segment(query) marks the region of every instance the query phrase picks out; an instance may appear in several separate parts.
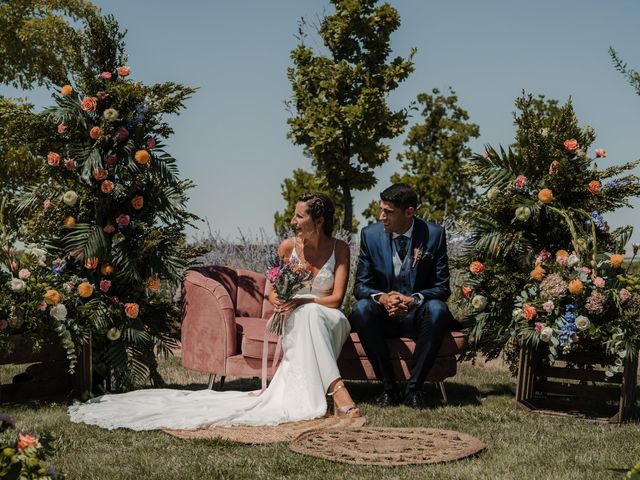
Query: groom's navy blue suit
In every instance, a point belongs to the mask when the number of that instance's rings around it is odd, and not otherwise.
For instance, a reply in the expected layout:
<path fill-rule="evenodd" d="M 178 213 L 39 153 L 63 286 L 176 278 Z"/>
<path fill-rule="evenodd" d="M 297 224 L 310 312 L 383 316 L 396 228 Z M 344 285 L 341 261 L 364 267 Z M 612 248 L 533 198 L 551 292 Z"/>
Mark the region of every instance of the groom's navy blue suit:
<path fill-rule="evenodd" d="M 414 217 L 411 244 L 407 255 L 413 265 L 417 249 L 424 253 L 408 273 L 408 284 L 404 285 L 405 295 L 422 296 L 423 302 L 400 317 L 390 317 L 384 307 L 371 297 L 377 294 L 398 290 L 397 278 L 394 283 L 393 245 L 392 234 L 384 231 L 382 221 L 362 229 L 355 288 L 356 304 L 349 319 L 358 333 L 365 351 L 379 380 L 383 382 L 386 391 L 395 390 L 396 381 L 385 338 L 405 336 L 416 340 L 412 363 L 411 375 L 407 387 L 408 393 L 420 389 L 426 375 L 433 365 L 445 334 L 456 322 L 452 317 L 445 303 L 450 294 L 448 260 L 445 230 L 440 226 Z"/>

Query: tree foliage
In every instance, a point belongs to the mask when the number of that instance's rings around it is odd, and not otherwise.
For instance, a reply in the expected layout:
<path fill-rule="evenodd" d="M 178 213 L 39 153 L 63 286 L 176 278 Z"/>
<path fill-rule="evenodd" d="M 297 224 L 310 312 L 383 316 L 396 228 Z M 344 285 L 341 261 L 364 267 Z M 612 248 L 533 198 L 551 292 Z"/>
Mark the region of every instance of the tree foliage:
<path fill-rule="evenodd" d="M 418 95 L 417 100 L 424 121 L 411 127 L 404 142 L 407 150 L 397 156 L 405 173 L 395 173 L 391 178 L 392 183 L 404 182 L 410 185 L 418 194 L 420 201 L 417 211 L 419 217 L 438 222 L 443 220 L 445 216 L 454 218 L 459 216 L 477 196 L 468 168 L 468 159 L 472 152 L 467 144 L 471 138 L 477 138 L 480 133 L 479 126 L 469 122 L 468 112 L 458 105 L 458 97 L 450 88 L 448 94 L 443 94 L 437 89 L 433 89 L 431 93 L 422 93 Z M 378 207 L 374 200 L 363 214 L 372 220 L 377 219 Z"/>
<path fill-rule="evenodd" d="M 340 191 L 344 212 L 343 227 L 349 232 L 353 226 L 353 190 L 371 189 L 376 183 L 374 169 L 388 161 L 389 147 L 381 141 L 395 137 L 403 131 L 407 115 L 405 110 L 392 111 L 386 103 L 387 97 L 413 70 L 412 51 L 408 58 L 396 57 L 390 60 L 390 36 L 400 25 L 399 13 L 387 3 L 376 7 L 377 0 L 331 0 L 336 12 L 323 18 L 318 31 L 327 52 L 317 52 L 305 44 L 306 34 L 304 20 L 300 27 L 299 45 L 290 53 L 294 66 L 288 69 L 288 77 L 292 87 L 292 99 L 289 105 L 291 112 L 289 137 L 296 145 L 302 145 L 318 174 L 326 179 L 328 188 Z"/>
<path fill-rule="evenodd" d="M 622 60 L 614 49 L 611 46 L 609 49 L 609 53 L 613 63 L 616 70 L 623 74 L 626 78 L 631 86 L 635 89 L 637 94 L 640 95 L 640 73 L 637 71 L 628 67 L 627 63 Z"/>

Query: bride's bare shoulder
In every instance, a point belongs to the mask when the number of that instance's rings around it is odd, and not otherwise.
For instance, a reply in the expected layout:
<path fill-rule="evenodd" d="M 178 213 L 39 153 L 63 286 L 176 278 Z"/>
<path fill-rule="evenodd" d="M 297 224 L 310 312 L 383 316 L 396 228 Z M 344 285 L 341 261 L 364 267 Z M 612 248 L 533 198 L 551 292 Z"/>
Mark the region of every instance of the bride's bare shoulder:
<path fill-rule="evenodd" d="M 348 244 L 342 240 L 336 239 L 335 246 L 336 257 L 348 257 L 350 253 L 350 248 Z"/>
<path fill-rule="evenodd" d="M 282 257 L 286 257 L 286 258 L 290 257 L 294 248 L 295 243 L 295 238 L 291 237 L 283 240 L 280 244 L 278 248 L 278 254 Z"/>

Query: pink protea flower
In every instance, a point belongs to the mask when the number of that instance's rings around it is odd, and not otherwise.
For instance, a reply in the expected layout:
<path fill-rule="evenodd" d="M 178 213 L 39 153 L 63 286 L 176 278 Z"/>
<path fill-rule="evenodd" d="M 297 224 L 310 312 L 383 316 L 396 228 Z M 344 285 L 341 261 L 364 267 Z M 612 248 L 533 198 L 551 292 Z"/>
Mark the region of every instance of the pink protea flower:
<path fill-rule="evenodd" d="M 146 145 L 148 149 L 154 149 L 156 146 L 156 139 L 154 138 L 150 138 L 146 140 Z"/>
<path fill-rule="evenodd" d="M 101 280 L 99 285 L 99 289 L 103 292 L 106 293 L 110 289 L 112 282 L 109 280 Z"/>
<path fill-rule="evenodd" d="M 536 322 L 535 325 L 535 331 L 540 334 L 543 328 L 543 324 L 540 322 Z"/>
<path fill-rule="evenodd" d="M 523 175 L 518 175 L 514 183 L 515 187 L 519 189 L 521 189 L 525 187 L 527 183 L 527 178 Z"/>
<path fill-rule="evenodd" d="M 121 227 L 125 227 L 128 226 L 130 222 L 130 218 L 129 215 L 124 214 L 120 214 L 116 219 L 116 223 Z"/>
<path fill-rule="evenodd" d="M 276 266 L 272 268 L 267 272 L 267 278 L 270 282 L 274 282 L 277 281 L 280 276 L 280 267 Z"/>
<path fill-rule="evenodd" d="M 104 91 L 101 90 L 96 93 L 96 97 L 100 100 L 105 100 L 103 99 L 107 98 L 107 95 L 105 91 Z"/>
<path fill-rule="evenodd" d="M 535 264 L 538 265 L 545 262 L 551 257 L 551 253 L 544 249 L 540 251 L 536 257 Z"/>
<path fill-rule="evenodd" d="M 71 170 L 75 169 L 76 166 L 74 160 L 70 158 L 68 158 L 64 160 L 64 164 L 67 169 Z"/>

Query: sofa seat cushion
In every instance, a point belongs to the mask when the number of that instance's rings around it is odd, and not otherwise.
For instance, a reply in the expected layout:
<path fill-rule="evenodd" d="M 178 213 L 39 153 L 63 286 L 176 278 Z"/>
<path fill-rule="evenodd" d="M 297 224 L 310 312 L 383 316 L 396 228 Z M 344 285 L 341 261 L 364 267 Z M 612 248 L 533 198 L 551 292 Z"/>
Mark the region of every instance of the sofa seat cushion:
<path fill-rule="evenodd" d="M 460 332 L 449 332 L 444 338 L 443 342 L 438 354 L 439 357 L 446 356 L 454 356 L 466 352 L 467 346 L 467 336 Z M 415 342 L 409 338 L 390 338 L 387 340 L 389 347 L 390 354 L 392 360 L 406 359 L 410 359 L 413 353 L 415 346 Z M 366 354 L 358 336 L 357 333 L 352 333 L 345 343 L 340 358 L 356 360 L 362 358 L 366 358 Z"/>
<path fill-rule="evenodd" d="M 268 319 L 249 317 L 236 317 L 236 327 L 238 334 L 238 345 L 240 345 L 240 351 L 244 357 L 256 359 L 262 359 L 264 333 Z M 268 359 L 273 359 L 278 338 L 276 335 L 268 334 Z"/>

